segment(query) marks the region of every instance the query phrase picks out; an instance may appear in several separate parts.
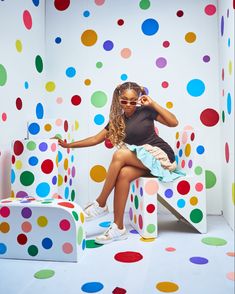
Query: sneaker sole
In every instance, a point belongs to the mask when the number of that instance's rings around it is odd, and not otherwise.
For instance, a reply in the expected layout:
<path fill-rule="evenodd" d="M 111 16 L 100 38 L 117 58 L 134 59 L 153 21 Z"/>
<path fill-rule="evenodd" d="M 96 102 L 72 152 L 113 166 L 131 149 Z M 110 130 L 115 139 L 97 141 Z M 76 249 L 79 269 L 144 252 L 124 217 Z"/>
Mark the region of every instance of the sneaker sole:
<path fill-rule="evenodd" d="M 103 245 L 111 243 L 115 241 L 117 241 L 126 240 L 128 237 L 128 235 L 125 235 L 121 236 L 115 239 L 108 240 L 104 241 L 106 240 L 99 240 L 95 239 L 95 243 Z"/>
<path fill-rule="evenodd" d="M 110 212 L 108 211 L 105 212 L 99 215 L 90 217 L 89 216 L 85 216 L 85 221 L 89 221 L 87 222 L 94 220 L 95 220 L 104 216 L 108 214 Z"/>

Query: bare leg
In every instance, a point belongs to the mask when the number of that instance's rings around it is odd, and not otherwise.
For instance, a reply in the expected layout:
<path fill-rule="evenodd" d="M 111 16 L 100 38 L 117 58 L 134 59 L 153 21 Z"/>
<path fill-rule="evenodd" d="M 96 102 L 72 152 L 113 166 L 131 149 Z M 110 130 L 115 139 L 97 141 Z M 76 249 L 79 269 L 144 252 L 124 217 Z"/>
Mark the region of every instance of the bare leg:
<path fill-rule="evenodd" d="M 115 187 L 114 198 L 114 223 L 118 226 L 119 230 L 123 228 L 123 220 L 126 203 L 129 192 L 130 184 L 131 181 L 141 176 L 145 176 L 149 175 L 149 172 L 143 169 L 138 168 L 130 166 L 126 166 L 121 169 L 121 170 L 117 179 Z"/>
<path fill-rule="evenodd" d="M 102 190 L 101 193 L 97 199 L 96 199 L 100 206 L 103 207 L 106 205 L 106 202 L 109 195 L 113 189 L 116 184 L 117 179 L 119 175 L 120 170 L 125 166 L 130 166 L 138 168 L 143 170 L 148 171 L 148 170 L 136 156 L 135 153 L 127 149 L 120 149 L 114 153 L 113 157 L 108 170 L 106 179 Z"/>

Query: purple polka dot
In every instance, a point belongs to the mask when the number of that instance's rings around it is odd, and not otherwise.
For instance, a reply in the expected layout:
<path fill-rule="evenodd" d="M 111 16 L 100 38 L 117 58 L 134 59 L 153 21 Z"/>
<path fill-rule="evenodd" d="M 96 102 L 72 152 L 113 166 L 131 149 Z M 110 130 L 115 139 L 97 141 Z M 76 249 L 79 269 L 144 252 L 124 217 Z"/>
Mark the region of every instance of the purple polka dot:
<path fill-rule="evenodd" d="M 144 188 L 140 187 L 140 195 L 142 198 L 143 194 L 143 189 Z"/>
<path fill-rule="evenodd" d="M 32 212 L 30 208 L 26 207 L 22 209 L 21 213 L 24 218 L 30 218 L 32 214 Z"/>
<path fill-rule="evenodd" d="M 129 216 L 132 221 L 133 218 L 133 211 L 131 207 L 130 206 L 129 212 Z"/>
<path fill-rule="evenodd" d="M 193 163 L 192 160 L 189 160 L 188 165 L 189 168 L 192 168 Z"/>
<path fill-rule="evenodd" d="M 156 62 L 156 66 L 159 68 L 163 68 L 167 65 L 167 61 L 164 57 L 160 57 L 158 58 L 157 58 Z"/>
<path fill-rule="evenodd" d="M 208 55 L 204 55 L 206 56 L 203 56 L 203 61 L 205 62 L 209 62 L 210 61 L 210 57 Z"/>
<path fill-rule="evenodd" d="M 108 40 L 104 42 L 103 47 L 106 51 L 111 51 L 113 49 L 114 45 L 112 41 Z"/>
<path fill-rule="evenodd" d="M 75 167 L 73 165 L 72 169 L 71 174 L 72 172 L 72 177 L 75 177 Z"/>
<path fill-rule="evenodd" d="M 55 185 L 56 185 L 57 181 L 57 176 L 54 176 L 52 179 L 52 184 Z"/>
<path fill-rule="evenodd" d="M 43 152 L 46 151 L 48 147 L 47 143 L 43 142 L 39 144 L 39 150 Z"/>
<path fill-rule="evenodd" d="M 201 264 L 199 265 L 206 264 L 208 263 L 208 259 L 201 257 L 192 257 L 191 256 L 190 261 L 195 264 Z"/>
<path fill-rule="evenodd" d="M 223 36 L 224 32 L 224 18 L 222 15 L 221 22 L 221 36 Z"/>
<path fill-rule="evenodd" d="M 69 185 L 72 186 L 72 179 L 69 180 Z"/>
<path fill-rule="evenodd" d="M 28 194 L 24 191 L 18 191 L 16 194 L 16 198 L 23 198 L 28 196 Z"/>
<path fill-rule="evenodd" d="M 166 192 L 164 193 L 167 198 L 171 198 L 173 195 L 173 190 L 172 189 L 168 189 L 164 191 Z"/>

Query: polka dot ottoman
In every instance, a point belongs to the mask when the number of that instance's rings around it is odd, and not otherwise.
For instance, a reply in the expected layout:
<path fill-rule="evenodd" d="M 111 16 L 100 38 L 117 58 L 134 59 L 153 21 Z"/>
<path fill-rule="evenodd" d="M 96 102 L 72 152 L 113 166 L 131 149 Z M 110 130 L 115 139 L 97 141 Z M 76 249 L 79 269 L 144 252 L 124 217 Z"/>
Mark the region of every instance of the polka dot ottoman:
<path fill-rule="evenodd" d="M 14 198 L 8 198 L 0 201 L 0 258 L 8 258 L 25 259 L 42 260 L 61 261 L 76 262 L 82 258 L 85 248 L 84 214 L 82 210 L 77 204 L 61 199 L 52 199 L 40 200 L 30 197 L 20 199 Z"/>
<path fill-rule="evenodd" d="M 201 168 L 200 170 L 194 157 L 195 143 L 195 133 L 192 127 L 187 127 L 181 132 L 176 132 L 176 148 L 175 153 L 178 166 L 187 174 L 169 183 L 161 182 L 156 178 L 152 178 L 142 177 L 132 182 L 131 184 L 129 196 L 129 211 L 130 223 L 138 232 L 144 238 L 157 238 L 157 199 L 161 203 L 179 219 L 182 219 L 195 228 L 199 233 L 207 233 L 206 206 L 205 175 Z"/>

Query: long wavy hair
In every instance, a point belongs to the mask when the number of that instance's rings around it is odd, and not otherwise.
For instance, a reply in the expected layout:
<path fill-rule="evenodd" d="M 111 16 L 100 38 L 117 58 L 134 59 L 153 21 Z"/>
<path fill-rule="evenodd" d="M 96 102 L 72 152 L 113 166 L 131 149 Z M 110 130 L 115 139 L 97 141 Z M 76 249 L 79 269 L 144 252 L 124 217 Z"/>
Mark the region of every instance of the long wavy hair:
<path fill-rule="evenodd" d="M 110 108 L 109 123 L 109 128 L 108 132 L 107 137 L 111 142 L 114 146 L 121 147 L 123 144 L 123 139 L 124 141 L 126 135 L 125 131 L 124 112 L 120 104 L 119 100 L 120 98 L 126 90 L 132 90 L 136 92 L 138 98 L 142 95 L 146 95 L 146 92 L 144 88 L 133 82 L 126 82 L 117 86 L 115 89 L 113 93 L 112 103 Z"/>

